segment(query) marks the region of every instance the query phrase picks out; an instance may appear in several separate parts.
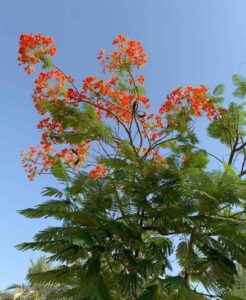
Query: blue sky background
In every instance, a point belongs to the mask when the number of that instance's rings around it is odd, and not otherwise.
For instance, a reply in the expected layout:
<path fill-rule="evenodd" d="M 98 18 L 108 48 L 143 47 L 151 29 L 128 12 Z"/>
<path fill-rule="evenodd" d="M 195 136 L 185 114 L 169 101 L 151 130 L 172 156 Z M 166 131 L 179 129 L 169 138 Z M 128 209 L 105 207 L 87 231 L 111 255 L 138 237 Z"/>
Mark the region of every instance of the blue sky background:
<path fill-rule="evenodd" d="M 148 63 L 143 70 L 146 78 L 146 90 L 155 108 L 164 101 L 164 97 L 174 88 L 181 85 L 197 85 L 201 82 L 212 88 L 219 83 L 225 83 L 227 87 L 226 95 L 228 100 L 232 100 L 231 95 L 232 90 L 231 77 L 234 73 L 246 74 L 246 65 L 239 65 L 246 61 L 246 0 L 93 0 L 88 1 L 70 0 L 37 1 L 31 0 L 9 0 L 0 2 L 0 168 L 1 172 L 0 193 L 0 289 L 16 282 L 20 283 L 24 281 L 30 258 L 37 258 L 37 253 L 16 251 L 14 245 L 26 241 L 30 241 L 36 232 L 53 223 L 49 220 L 28 220 L 18 214 L 17 210 L 33 206 L 43 201 L 40 194 L 42 187 L 53 184 L 54 180 L 48 176 L 41 176 L 33 182 L 28 182 L 20 163 L 20 150 L 39 142 L 39 134 L 36 128 L 38 117 L 31 100 L 33 81 L 37 74 L 27 77 L 17 63 L 18 41 L 20 33 L 39 33 L 52 36 L 56 41 L 58 53 L 55 59 L 56 64 L 75 77 L 79 86 L 86 75 L 100 74 L 100 67 L 96 57 L 99 49 L 103 47 L 110 50 L 112 40 L 119 34 L 142 41 L 148 54 Z M 202 144 L 218 154 L 224 152 L 217 144 L 205 137 L 204 122 L 200 122 L 198 129 Z"/>

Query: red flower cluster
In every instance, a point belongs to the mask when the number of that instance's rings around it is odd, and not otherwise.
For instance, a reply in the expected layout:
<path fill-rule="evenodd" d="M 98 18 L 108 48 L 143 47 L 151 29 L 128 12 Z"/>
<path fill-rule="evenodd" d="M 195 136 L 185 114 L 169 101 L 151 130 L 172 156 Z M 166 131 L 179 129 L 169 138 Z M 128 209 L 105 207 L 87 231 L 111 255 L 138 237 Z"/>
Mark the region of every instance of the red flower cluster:
<path fill-rule="evenodd" d="M 104 165 L 100 164 L 97 165 L 97 166 L 90 171 L 90 176 L 95 179 L 97 179 L 105 175 L 106 175 L 107 171 L 106 167 Z"/>
<path fill-rule="evenodd" d="M 228 112 L 228 110 L 224 108 L 222 108 L 222 110 L 221 108 L 219 112 L 220 114 L 222 116 Z"/>
<path fill-rule="evenodd" d="M 62 162 L 68 166 L 75 168 L 77 168 L 81 166 L 89 155 L 88 153 L 89 149 L 89 143 L 83 143 L 77 147 L 73 147 L 69 149 L 65 148 L 61 150 L 55 149 L 50 143 L 46 143 L 42 140 L 37 147 L 30 146 L 28 152 L 22 151 L 21 153 L 22 159 L 22 163 L 26 173 L 27 171 L 29 180 L 33 180 L 36 175 L 45 173 L 57 162 L 57 158 L 61 159 Z"/>
<path fill-rule="evenodd" d="M 72 93 L 71 89 L 67 92 L 67 84 L 73 82 L 73 79 L 69 76 L 65 75 L 59 71 L 53 70 L 46 72 L 40 72 L 38 77 L 35 81 L 36 86 L 32 95 L 33 100 L 35 104 L 35 106 L 39 113 L 43 115 L 46 112 L 44 106 L 41 104 L 45 102 L 43 101 L 48 101 L 54 105 L 58 101 L 56 100 L 61 100 L 65 102 L 72 103 L 74 102 L 77 103 L 78 99 L 74 99 L 73 95 L 71 100 L 71 93 Z"/>
<path fill-rule="evenodd" d="M 209 98 L 207 94 L 209 89 L 202 84 L 197 88 L 193 88 L 195 87 L 188 86 L 184 88 L 180 87 L 176 89 L 169 94 L 165 103 L 160 107 L 159 112 L 161 114 L 168 113 L 172 111 L 182 110 L 186 110 L 197 117 L 201 117 L 202 113 L 206 113 L 209 120 L 211 120 L 215 117 L 216 113 L 216 109 L 213 103 L 209 103 Z"/>
<path fill-rule="evenodd" d="M 19 54 L 18 59 L 20 63 L 26 65 L 25 70 L 28 75 L 34 72 L 34 65 L 39 63 L 45 56 L 49 54 L 49 55 L 54 56 L 56 53 L 56 47 L 54 42 L 52 38 L 50 37 L 46 37 L 40 34 L 35 35 L 29 34 L 23 34 L 20 36 L 19 47 Z"/>
<path fill-rule="evenodd" d="M 201 84 L 199 87 L 179 87 L 170 93 L 156 115 L 147 112 L 150 108 L 149 99 L 141 93 L 145 79 L 143 74 L 134 74 L 134 68 L 138 69 L 146 63 L 147 57 L 140 42 L 119 35 L 113 42 L 117 49 L 106 57 L 103 48 L 99 53 L 98 57 L 103 66 L 103 71 L 116 72 L 114 76 L 108 79 L 98 79 L 94 76 L 88 76 L 83 80 L 81 92 L 74 85 L 74 80 L 55 67 L 50 71 L 40 73 L 35 81 L 36 85 L 32 97 L 36 108 L 41 115 L 48 115 L 38 123 L 38 127 L 42 132 L 42 138 L 37 148 L 31 147 L 28 153 L 22 152 L 24 168 L 29 174 L 29 179 L 33 179 L 34 175 L 48 171 L 56 162 L 59 157 L 65 164 L 73 168 L 80 167 L 90 155 L 92 161 L 87 160 L 88 166 L 94 165 L 98 158 L 98 151 L 93 151 L 92 145 L 89 152 L 89 141 L 82 140 L 79 145 L 68 142 L 58 149 L 57 144 L 64 142 L 64 138 L 67 129 L 63 128 L 62 123 L 57 122 L 50 116 L 48 107 L 52 104 L 52 108 L 67 106 L 78 107 L 80 103 L 89 103 L 96 109 L 98 120 L 110 118 L 116 121 L 115 139 L 112 148 L 118 152 L 121 129 L 125 130 L 127 136 L 131 135 L 133 130 L 138 131 L 128 139 L 132 144 L 139 140 L 139 144 L 134 147 L 133 153 L 137 151 L 140 156 L 155 160 L 160 163 L 165 162 L 158 149 L 159 145 L 170 135 L 170 128 L 176 129 L 178 116 L 176 112 L 187 115 L 187 123 L 191 116 L 199 117 L 205 113 L 209 120 L 214 120 L 219 116 L 213 103 L 209 102 L 208 88 Z M 46 55 L 54 55 L 56 51 L 54 42 L 51 38 L 40 35 L 31 35 L 23 34 L 20 38 L 20 47 L 18 61 L 26 65 L 25 70 L 29 75 L 33 70 L 33 66 L 44 60 Z M 106 174 L 108 170 L 104 165 L 99 164 L 90 171 L 91 178 L 98 179 Z M 218 112 L 222 115 L 226 113 L 226 109 L 222 109 Z M 97 140 L 92 140 L 91 145 L 97 144 Z M 59 116 L 64 116 L 63 111 L 59 111 Z M 181 161 L 185 161 L 186 157 L 182 157 Z M 75 127 L 68 130 L 76 130 Z M 109 121 L 110 127 L 113 122 Z"/>
<path fill-rule="evenodd" d="M 102 49 L 97 59 L 102 59 L 102 65 L 104 66 L 104 70 L 108 69 L 112 73 L 119 69 L 119 68 L 126 67 L 130 68 L 132 66 L 139 68 L 143 66 L 147 61 L 147 55 L 144 51 L 141 42 L 134 40 L 129 39 L 123 36 L 124 35 L 120 35 L 113 41 L 113 45 L 117 45 L 117 50 L 112 52 L 111 55 L 104 56 L 104 50 Z"/>
<path fill-rule="evenodd" d="M 148 110 L 149 106 L 149 99 L 142 95 L 138 95 L 138 96 L 133 93 L 129 93 L 129 91 L 121 91 L 118 85 L 119 77 L 112 77 L 106 82 L 102 79 L 96 80 L 96 77 L 90 76 L 83 80 L 83 97 L 88 99 L 95 100 L 90 102 L 95 106 L 97 113 L 101 119 L 104 110 L 104 116 L 110 118 L 116 116 L 118 120 L 124 123 L 129 124 L 133 118 L 132 109 L 133 104 L 136 100 L 139 104 L 143 104 Z"/>
<path fill-rule="evenodd" d="M 180 87 L 174 90 L 168 95 L 166 100 L 164 104 L 159 108 L 159 114 L 156 115 L 152 114 L 148 115 L 145 111 L 145 117 L 140 120 L 143 127 L 143 131 L 142 132 L 144 137 L 148 138 L 153 142 L 159 139 L 163 136 L 163 130 L 167 125 L 171 126 L 175 125 L 175 120 L 171 118 L 173 117 L 172 114 L 178 111 L 181 111 L 187 114 L 192 115 L 196 117 L 200 117 L 203 113 L 207 114 L 208 119 L 211 121 L 217 118 L 216 109 L 213 103 L 209 103 L 209 97 L 207 94 L 208 90 L 209 89 L 202 84 L 197 88 L 189 86 L 185 87 Z M 222 114 L 224 111 L 222 109 Z"/>
<path fill-rule="evenodd" d="M 145 79 L 143 75 L 144 74 L 140 74 L 138 78 L 138 82 L 142 85 L 144 85 L 144 81 Z"/>
<path fill-rule="evenodd" d="M 21 153 L 22 159 L 22 163 L 26 173 L 27 171 L 29 180 L 33 180 L 36 175 L 37 174 L 41 174 L 46 172 L 55 164 L 56 160 L 54 156 L 52 154 L 53 150 L 53 146 L 46 146 L 40 145 L 36 148 L 32 146 L 30 147 L 29 148 L 29 152 L 22 151 Z"/>

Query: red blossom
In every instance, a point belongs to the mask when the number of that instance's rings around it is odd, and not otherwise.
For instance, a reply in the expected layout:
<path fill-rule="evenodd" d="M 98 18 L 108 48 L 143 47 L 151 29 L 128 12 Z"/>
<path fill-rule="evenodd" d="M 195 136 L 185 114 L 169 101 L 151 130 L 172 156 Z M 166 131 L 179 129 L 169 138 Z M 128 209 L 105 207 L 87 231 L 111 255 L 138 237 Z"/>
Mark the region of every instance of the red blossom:
<path fill-rule="evenodd" d="M 208 88 L 201 84 L 200 83 L 200 87 L 196 88 L 190 86 L 184 87 L 185 88 L 180 87 L 172 91 L 167 97 L 167 99 L 163 105 L 159 108 L 159 112 L 161 115 L 172 112 L 172 111 L 189 110 L 191 114 L 195 115 L 197 117 L 201 117 L 202 113 L 206 113 L 209 120 L 213 119 L 216 113 L 215 107 L 213 103 L 209 103 L 209 98 L 207 94 Z"/>
<path fill-rule="evenodd" d="M 228 110 L 224 108 L 222 108 L 222 110 L 221 108 L 219 112 L 220 114 L 222 116 L 228 112 Z"/>
<path fill-rule="evenodd" d="M 144 85 L 144 81 L 145 79 L 143 75 L 144 74 L 140 74 L 138 78 L 138 82 L 142 85 Z"/>
<path fill-rule="evenodd" d="M 36 65 L 48 55 L 54 56 L 56 53 L 56 47 L 54 42 L 52 38 L 50 37 L 46 37 L 40 34 L 35 35 L 29 34 L 21 34 L 19 44 L 19 53 L 18 60 L 20 61 L 20 65 L 24 64 L 26 66 L 24 69 L 28 75 L 34 72 L 34 65 Z"/>
<path fill-rule="evenodd" d="M 112 52 L 111 55 L 107 55 L 102 61 L 102 65 L 104 66 L 104 70 L 108 69 L 111 73 L 115 72 L 119 67 L 123 65 L 128 66 L 126 65 L 133 66 L 134 66 L 138 68 L 142 67 L 147 61 L 147 56 L 143 49 L 142 44 L 141 42 L 134 40 L 129 39 L 123 36 L 124 35 L 120 35 L 113 41 L 113 45 L 117 45 L 117 50 Z M 100 59 L 104 56 L 100 55 L 99 55 L 99 59 Z"/>
<path fill-rule="evenodd" d="M 98 164 L 97 166 L 90 171 L 90 176 L 94 179 L 98 179 L 103 176 L 107 173 L 107 170 L 105 166 L 101 164 Z"/>
<path fill-rule="evenodd" d="M 57 121 L 52 116 L 50 107 L 55 110 L 62 102 L 62 107 L 70 108 L 83 107 L 83 102 L 92 105 L 96 111 L 98 120 L 112 124 L 112 120 L 117 122 L 118 127 L 125 128 L 128 136 L 133 128 L 138 130 L 137 135 L 133 136 L 131 143 L 137 140 L 142 140 L 139 147 L 134 148 L 143 156 L 161 163 L 165 161 L 161 154 L 152 147 L 158 143 L 169 134 L 169 129 L 175 129 L 175 123 L 177 119 L 177 112 L 189 116 L 199 117 L 205 114 L 209 120 L 213 120 L 226 113 L 227 109 L 221 109 L 218 114 L 213 103 L 209 103 L 208 88 L 202 84 L 198 87 L 178 87 L 169 94 L 157 114 L 150 112 L 150 99 L 140 92 L 139 84 L 144 85 L 145 78 L 143 74 L 137 75 L 133 72 L 147 63 L 147 56 L 143 49 L 141 42 L 129 39 L 120 34 L 113 42 L 116 48 L 111 54 L 105 55 L 104 49 L 100 50 L 98 57 L 102 64 L 104 70 L 114 74 L 108 79 L 89 76 L 83 80 L 81 92 L 75 87 L 73 78 L 54 68 L 46 72 L 40 72 L 35 82 L 35 86 L 32 96 L 35 106 L 39 113 L 46 116 L 38 123 L 38 127 L 41 131 L 41 140 L 38 147 L 30 147 L 28 152 L 22 152 L 22 161 L 30 180 L 37 174 L 46 173 L 59 159 L 67 166 L 74 169 L 79 168 L 86 162 L 90 166 L 95 164 L 97 157 L 92 155 L 89 141 L 83 141 L 79 144 L 68 142 L 64 138 L 67 132 L 67 127 L 63 125 L 63 120 Z M 20 47 L 18 60 L 24 65 L 27 74 L 31 74 L 34 70 L 34 65 L 44 60 L 47 55 L 55 56 L 56 50 L 54 42 L 51 38 L 40 35 L 31 35 L 23 34 L 20 38 Z M 99 164 L 90 171 L 91 178 L 98 179 L 106 175 L 108 171 L 105 165 Z M 119 144 L 118 135 L 112 143 L 117 152 Z M 65 118 L 64 111 L 60 110 L 58 115 Z M 76 133 L 77 128 L 71 127 L 70 132 Z M 186 156 L 182 156 L 181 161 L 186 162 Z M 90 155 L 91 162 L 87 159 Z M 96 144 L 97 140 L 91 142 Z"/>
<path fill-rule="evenodd" d="M 43 115 L 46 111 L 42 103 L 45 101 L 47 101 L 54 105 L 59 100 L 70 103 L 74 103 L 71 101 L 71 97 L 66 97 L 67 84 L 73 82 L 73 78 L 60 72 L 56 70 L 51 70 L 53 71 L 40 72 L 38 77 L 35 81 L 36 86 L 34 89 L 32 96 L 35 106 L 39 113 Z M 79 100 L 75 96 L 73 99 L 75 103 Z M 71 89 L 69 95 L 67 96 L 71 96 Z M 75 93 L 73 90 L 73 96 Z"/>

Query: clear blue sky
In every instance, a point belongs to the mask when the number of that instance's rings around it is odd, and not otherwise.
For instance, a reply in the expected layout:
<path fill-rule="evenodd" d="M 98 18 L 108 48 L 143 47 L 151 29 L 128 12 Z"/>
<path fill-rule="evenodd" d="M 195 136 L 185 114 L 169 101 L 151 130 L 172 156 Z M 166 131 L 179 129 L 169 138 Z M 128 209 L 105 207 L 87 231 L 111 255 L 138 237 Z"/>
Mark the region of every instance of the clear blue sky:
<path fill-rule="evenodd" d="M 239 65 L 246 60 L 246 0 L 111 0 L 68 0 L 37 1 L 31 0 L 9 0 L 0 2 L 0 141 L 0 168 L 1 172 L 0 189 L 0 242 L 0 288 L 4 288 L 12 283 L 23 282 L 30 259 L 38 256 L 34 253 L 17 251 L 14 247 L 18 243 L 31 240 L 34 233 L 53 222 L 46 220 L 27 220 L 17 214 L 17 210 L 33 206 L 43 200 L 40 194 L 43 186 L 55 183 L 49 176 L 40 177 L 32 183 L 28 182 L 20 164 L 20 150 L 38 142 L 39 136 L 35 125 L 38 118 L 31 100 L 34 76 L 27 77 L 17 63 L 18 40 L 21 33 L 39 33 L 52 36 L 56 41 L 58 53 L 55 59 L 57 64 L 77 79 L 79 84 L 85 76 L 99 73 L 100 69 L 96 58 L 99 48 L 110 48 L 111 41 L 120 33 L 132 38 L 142 41 L 148 54 L 148 64 L 143 70 L 146 77 L 146 86 L 148 94 L 155 106 L 163 102 L 165 95 L 174 88 L 181 85 L 196 85 L 202 82 L 211 88 L 220 83 L 224 83 L 228 86 L 227 93 L 229 101 L 232 88 L 230 79 L 232 74 L 237 73 L 246 74 L 246 65 Z M 202 144 L 213 148 L 217 147 L 215 143 L 210 143 L 208 139 L 204 139 Z M 201 127 L 201 138 L 205 136 Z"/>

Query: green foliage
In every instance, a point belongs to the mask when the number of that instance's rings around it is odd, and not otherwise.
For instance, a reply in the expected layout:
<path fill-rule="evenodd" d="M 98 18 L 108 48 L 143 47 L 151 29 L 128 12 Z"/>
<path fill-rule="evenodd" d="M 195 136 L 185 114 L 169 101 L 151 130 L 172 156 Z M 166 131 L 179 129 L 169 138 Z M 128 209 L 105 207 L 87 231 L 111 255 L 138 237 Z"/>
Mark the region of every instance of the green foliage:
<path fill-rule="evenodd" d="M 102 142 L 111 143 L 112 141 L 112 131 L 111 127 L 99 121 L 96 113 L 94 107 L 88 104 L 85 104 L 82 110 L 72 107 L 66 106 L 62 100 L 57 100 L 55 109 L 51 104 L 44 101 L 42 106 L 49 112 L 55 121 L 61 123 L 65 131 L 63 134 L 53 136 L 53 139 L 61 142 L 75 144 L 79 144 L 83 141 L 97 140 L 98 139 L 104 141 Z"/>
<path fill-rule="evenodd" d="M 233 94 L 236 97 L 241 99 L 245 98 L 246 92 L 246 80 L 243 76 L 236 74 L 232 76 L 232 80 L 236 88 Z"/>
<path fill-rule="evenodd" d="M 237 266 L 238 272 L 238 274 L 235 279 L 235 282 L 232 288 L 231 293 L 232 294 L 230 297 L 237 299 L 236 297 L 238 297 L 238 299 L 245 300 L 246 298 L 246 272 L 244 268 L 241 268 L 243 267 L 239 265 Z"/>
<path fill-rule="evenodd" d="M 138 299 L 139 300 L 159 300 L 164 299 L 163 297 L 163 293 L 159 293 L 159 289 L 158 285 L 150 285 L 150 286 L 146 288 L 146 289 L 143 293 Z"/>
<path fill-rule="evenodd" d="M 213 93 L 214 96 L 218 96 L 224 93 L 225 88 L 224 84 L 220 84 L 218 85 L 214 88 Z"/>
<path fill-rule="evenodd" d="M 69 178 L 69 176 L 65 168 L 60 159 L 56 159 L 56 163 L 55 164 L 51 169 L 51 171 L 54 177 L 59 180 L 62 181 L 67 181 Z M 44 193 L 45 195 L 45 192 Z"/>
<path fill-rule="evenodd" d="M 241 297 L 228 295 L 224 297 L 224 300 L 243 300 Z"/>
<path fill-rule="evenodd" d="M 140 168 L 124 160 L 111 158 L 103 160 L 114 171 L 117 181 L 109 178 L 102 181 L 96 181 L 89 178 L 86 173 L 81 173 L 73 180 L 69 179 L 64 190 L 59 192 L 53 188 L 45 188 L 43 195 L 58 198 L 50 200 L 34 208 L 21 211 L 24 216 L 31 218 L 52 217 L 63 222 L 64 225 L 49 228 L 37 234 L 33 242 L 19 245 L 19 249 L 41 250 L 50 254 L 49 260 L 58 260 L 65 264 L 60 268 L 31 276 L 33 282 L 40 284 L 61 284 L 70 287 L 64 292 L 64 296 L 80 295 L 80 299 L 129 299 L 136 296 L 140 299 L 196 299 L 205 299 L 194 291 L 182 276 L 167 277 L 160 283 L 152 283 L 170 269 L 169 256 L 175 250 L 169 237 L 170 233 L 181 234 L 187 238 L 180 242 L 176 250 L 176 255 L 182 270 L 187 270 L 190 278 L 203 284 L 209 290 L 228 288 L 233 283 L 236 270 L 233 263 L 235 258 L 244 264 L 246 238 L 241 232 L 244 224 L 220 213 L 221 207 L 227 203 L 233 205 L 240 201 L 236 187 L 242 185 L 242 181 L 228 166 L 224 172 L 210 173 L 200 169 L 206 165 L 195 162 L 182 167 L 177 165 L 175 159 L 167 160 L 166 165 L 155 165 L 145 162 Z M 199 155 L 204 155 L 204 151 L 196 151 L 191 155 L 198 156 L 198 162 L 202 160 Z M 136 225 L 143 211 L 144 215 L 141 227 Z M 118 173 L 119 168 L 123 174 Z M 137 210 L 140 204 L 141 210 Z"/>
<path fill-rule="evenodd" d="M 54 297 L 61 295 L 65 299 L 104 300 L 163 300 L 203 300 L 211 298 L 232 300 L 242 296 L 236 293 L 238 264 L 246 269 L 246 235 L 245 212 L 246 206 L 245 157 L 246 153 L 245 134 L 246 116 L 244 103 L 231 102 L 228 107 L 228 111 L 220 111 L 223 100 L 224 85 L 220 84 L 214 90 L 208 101 L 215 104 L 218 111 L 216 118 L 208 127 L 209 136 L 218 140 L 229 148 L 228 161 L 218 157 L 199 147 L 199 141 L 196 136 L 191 117 L 185 110 L 178 111 L 171 116 L 175 123 L 162 130 L 166 135 L 166 139 L 144 145 L 139 133 L 132 135 L 133 127 L 137 132 L 139 123 L 123 125 L 124 135 L 120 136 L 120 129 L 103 123 L 98 117 L 92 105 L 82 103 L 80 108 L 68 106 L 58 99 L 54 107 L 44 101 L 43 105 L 50 114 L 54 121 L 62 124 L 64 132 L 54 135 L 54 140 L 60 143 L 79 145 L 85 142 L 100 142 L 102 154 L 96 161 L 108 168 L 105 176 L 92 178 L 88 173 L 75 168 L 69 169 L 58 158 L 51 171 L 60 184 L 60 188 L 54 187 L 46 187 L 42 194 L 49 199 L 33 208 L 25 209 L 19 212 L 27 218 L 52 218 L 58 221 L 57 226 L 51 226 L 37 233 L 32 241 L 16 246 L 22 250 L 38 250 L 48 254 L 49 262 L 55 261 L 60 263 L 59 267 L 30 272 L 28 278 L 32 285 L 37 287 L 50 286 L 60 287 Z M 235 95 L 241 99 L 246 95 L 245 79 L 234 75 L 233 80 L 236 86 Z M 118 74 L 129 78 L 129 65 L 123 63 Z M 221 164 L 219 169 L 210 170 L 210 159 L 215 159 Z M 124 91 L 127 87 L 126 80 L 119 80 L 118 87 Z M 177 272 L 172 270 L 173 258 L 178 264 L 179 268 Z M 155 159 L 156 150 L 162 153 L 163 160 Z M 207 293 L 200 293 L 196 285 L 202 286 Z M 138 86 L 135 94 L 145 93 Z"/>
<path fill-rule="evenodd" d="M 41 60 L 43 63 L 43 64 L 42 68 L 45 69 L 49 69 L 53 67 L 53 63 L 51 59 L 47 57 L 42 57 Z"/>
<path fill-rule="evenodd" d="M 238 136 L 244 136 L 245 134 L 245 129 L 246 121 L 245 119 L 246 115 L 244 109 L 244 104 L 237 104 L 233 102 L 231 102 L 228 109 L 228 112 L 222 116 L 217 120 L 213 121 L 208 127 L 208 134 L 212 137 L 220 140 L 220 142 L 228 146 L 231 146 L 237 137 Z"/>

